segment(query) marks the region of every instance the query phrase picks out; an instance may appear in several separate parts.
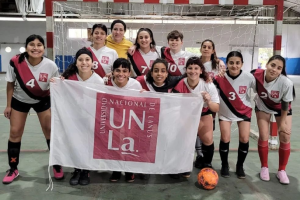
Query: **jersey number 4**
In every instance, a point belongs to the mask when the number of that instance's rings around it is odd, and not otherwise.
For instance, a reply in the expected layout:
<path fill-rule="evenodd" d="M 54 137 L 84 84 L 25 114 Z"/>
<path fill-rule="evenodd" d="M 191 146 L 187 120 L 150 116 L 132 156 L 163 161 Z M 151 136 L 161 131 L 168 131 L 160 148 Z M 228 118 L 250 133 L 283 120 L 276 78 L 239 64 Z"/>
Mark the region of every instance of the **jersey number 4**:
<path fill-rule="evenodd" d="M 26 86 L 30 86 L 32 88 L 35 86 L 34 81 L 36 79 L 33 79 L 29 80 L 26 84 Z"/>

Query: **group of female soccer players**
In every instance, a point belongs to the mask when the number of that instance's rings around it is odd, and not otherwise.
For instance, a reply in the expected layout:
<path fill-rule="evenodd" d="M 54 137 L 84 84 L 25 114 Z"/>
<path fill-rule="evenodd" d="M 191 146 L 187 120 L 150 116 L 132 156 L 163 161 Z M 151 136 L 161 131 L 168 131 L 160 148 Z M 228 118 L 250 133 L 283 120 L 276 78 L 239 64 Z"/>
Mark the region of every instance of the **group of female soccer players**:
<path fill-rule="evenodd" d="M 197 157 L 195 164 L 197 168 L 211 167 L 214 153 L 213 131 L 215 114 L 218 113 L 221 136 L 219 151 L 222 163 L 221 176 L 230 177 L 229 171 L 228 158 L 231 128 L 232 122 L 236 121 L 239 129 L 239 138 L 238 157 L 236 165 L 236 173 L 239 178 L 245 178 L 245 173 L 243 167 L 249 148 L 249 135 L 252 110 L 250 100 L 250 89 L 257 93 L 255 97 L 255 109 L 259 131 L 258 151 L 261 162 L 260 178 L 265 181 L 269 181 L 268 158 L 268 143 L 269 123 L 271 115 L 275 114 L 279 130 L 280 145 L 279 150 L 279 166 L 277 176 L 281 184 L 289 184 L 289 180 L 285 170 L 290 153 L 290 138 L 292 122 L 292 116 L 291 103 L 295 95 L 292 81 L 287 78 L 285 70 L 285 59 L 278 55 L 271 57 L 268 62 L 265 70 L 261 69 L 254 70 L 250 73 L 242 70 L 243 58 L 241 53 L 233 51 L 228 54 L 226 60 L 227 70 L 223 61 L 217 58 L 214 41 L 204 40 L 200 46 L 201 58 L 181 50 L 184 35 L 175 29 L 167 35 L 168 47 L 157 47 L 151 30 L 147 28 L 140 28 L 134 44 L 124 38 L 126 24 L 120 20 L 115 20 L 111 25 L 112 34 L 108 35 L 106 26 L 102 24 L 95 24 L 91 31 L 92 45 L 78 50 L 73 63 L 61 75 L 62 79 L 72 80 L 112 86 L 121 90 L 126 89 L 132 89 L 140 91 L 190 93 L 198 94 L 204 102 L 196 143 Z M 6 75 L 7 87 L 7 106 L 4 112 L 5 117 L 10 120 L 10 135 L 8 143 L 8 160 L 10 168 L 3 180 L 3 184 L 9 184 L 19 175 L 18 167 L 22 136 L 28 112 L 32 108 L 36 111 L 49 148 L 50 148 L 50 129 L 51 119 L 49 91 L 50 82 L 56 82 L 53 78 L 59 76 L 57 67 L 54 62 L 43 56 L 45 48 L 43 37 L 36 35 L 31 35 L 26 40 L 26 52 L 12 58 Z M 90 182 L 88 170 L 75 169 L 69 183 L 73 185 L 86 185 Z M 53 170 L 55 179 L 64 179 L 62 166 L 54 165 Z M 121 177 L 121 172 L 114 171 L 109 180 L 113 182 L 118 181 Z M 127 182 L 133 182 L 135 178 L 134 174 L 130 172 L 125 172 L 125 178 Z M 171 174 L 171 178 L 189 177 L 191 172 L 186 172 L 181 174 Z M 141 173 L 140 179 L 148 179 L 149 175 Z"/>

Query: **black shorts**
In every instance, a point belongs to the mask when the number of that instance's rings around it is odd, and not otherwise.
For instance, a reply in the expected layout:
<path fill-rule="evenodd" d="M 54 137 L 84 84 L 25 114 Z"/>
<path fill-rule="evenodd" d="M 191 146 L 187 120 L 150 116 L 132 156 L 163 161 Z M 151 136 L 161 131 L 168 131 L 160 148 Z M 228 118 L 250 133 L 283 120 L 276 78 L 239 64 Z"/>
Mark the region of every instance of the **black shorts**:
<path fill-rule="evenodd" d="M 280 117 L 281 115 L 281 110 L 279 111 L 274 111 L 278 113 L 273 115 L 276 117 Z M 290 109 L 287 114 L 287 116 L 292 115 L 292 109 Z M 255 106 L 255 112 L 262 111 L 260 112 L 265 112 L 260 110 L 259 110 L 257 106 Z"/>
<path fill-rule="evenodd" d="M 12 96 L 11 107 L 15 110 L 21 112 L 28 113 L 31 108 L 32 108 L 38 113 L 45 111 L 50 108 L 50 97 L 48 97 L 35 104 L 30 104 L 22 102 L 18 100 L 13 97 Z"/>

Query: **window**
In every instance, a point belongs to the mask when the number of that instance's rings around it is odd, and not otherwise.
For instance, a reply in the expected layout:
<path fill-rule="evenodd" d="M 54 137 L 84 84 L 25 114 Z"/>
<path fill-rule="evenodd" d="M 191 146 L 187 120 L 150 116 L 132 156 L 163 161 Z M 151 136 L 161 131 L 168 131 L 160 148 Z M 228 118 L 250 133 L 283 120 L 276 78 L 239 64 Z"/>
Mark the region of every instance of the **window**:
<path fill-rule="evenodd" d="M 273 48 L 259 48 L 258 53 L 258 68 L 261 69 L 259 68 L 265 69 L 266 65 L 267 61 L 268 63 L 269 58 L 273 56 Z M 283 57 L 284 48 L 282 48 L 281 50 L 281 54 Z"/>
<path fill-rule="evenodd" d="M 187 47 L 186 46 L 185 51 L 190 52 L 196 55 L 200 56 L 201 55 L 200 50 L 200 48 L 198 47 L 194 48 L 196 47 Z"/>
<path fill-rule="evenodd" d="M 68 29 L 68 37 L 71 39 L 80 39 L 84 38 L 87 39 L 88 32 L 87 29 Z"/>

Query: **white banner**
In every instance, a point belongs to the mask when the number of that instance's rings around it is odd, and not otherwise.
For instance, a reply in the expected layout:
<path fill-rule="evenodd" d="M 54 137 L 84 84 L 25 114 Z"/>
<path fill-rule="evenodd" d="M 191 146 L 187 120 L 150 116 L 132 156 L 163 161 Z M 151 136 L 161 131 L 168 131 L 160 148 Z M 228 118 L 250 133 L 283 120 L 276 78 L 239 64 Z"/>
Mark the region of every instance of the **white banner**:
<path fill-rule="evenodd" d="M 176 94 L 145 92 L 141 93 L 134 90 L 121 90 L 113 87 L 66 80 L 62 81 L 57 79 L 55 83 L 51 83 L 51 145 L 49 166 L 57 164 L 68 167 L 74 167 L 82 169 L 123 171 L 139 173 L 156 174 L 173 174 L 191 171 L 195 148 L 195 143 L 203 102 L 202 97 L 191 94 Z"/>

